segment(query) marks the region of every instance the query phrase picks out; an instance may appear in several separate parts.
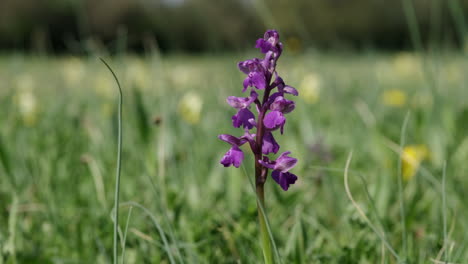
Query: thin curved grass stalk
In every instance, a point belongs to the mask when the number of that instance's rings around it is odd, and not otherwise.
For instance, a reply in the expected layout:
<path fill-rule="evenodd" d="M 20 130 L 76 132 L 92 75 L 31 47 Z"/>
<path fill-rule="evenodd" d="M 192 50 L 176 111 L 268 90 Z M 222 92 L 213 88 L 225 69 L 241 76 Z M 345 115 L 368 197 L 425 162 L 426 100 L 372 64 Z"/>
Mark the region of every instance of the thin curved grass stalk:
<path fill-rule="evenodd" d="M 461 6 L 460 2 L 457 0 L 450 0 L 452 1 L 447 1 L 448 3 L 449 10 L 452 16 L 458 32 L 458 36 L 461 40 L 461 43 L 465 43 L 466 39 L 466 24 L 465 20 L 466 20 L 463 12 L 463 8 Z"/>
<path fill-rule="evenodd" d="M 185 263 L 182 257 L 182 255 L 180 249 L 179 244 L 176 237 L 175 236 L 173 228 L 172 223 L 169 218 L 166 211 L 162 208 L 161 209 L 162 205 L 159 204 L 160 209 L 164 218 L 168 226 L 169 231 L 169 235 L 172 239 L 174 241 L 174 245 L 176 250 L 178 261 L 183 264 L 184 263 Z M 146 175 L 150 182 L 155 195 L 157 194 L 157 189 L 155 184 L 153 180 L 150 176 L 150 175 L 146 173 Z"/>
<path fill-rule="evenodd" d="M 449 251 L 447 248 L 448 244 L 447 225 L 447 214 L 446 193 L 446 163 L 445 161 L 443 165 L 442 184 L 442 204 L 443 226 L 443 238 L 444 236 L 443 247 L 445 248 L 444 253 L 445 253 L 445 257 L 444 257 L 446 262 L 449 262 Z"/>
<path fill-rule="evenodd" d="M 404 198 L 402 178 L 402 159 L 404 158 L 401 153 L 398 162 L 398 171 L 397 175 L 398 187 L 398 192 L 400 211 L 400 217 L 402 232 L 403 254 L 403 258 L 406 262 L 407 254 L 407 241 L 406 222 L 405 209 Z M 410 114 L 411 113 L 407 112 L 402 127 L 400 137 L 400 149 L 404 149 L 403 148 L 405 144 L 406 134 L 406 130 L 409 119 Z"/>
<path fill-rule="evenodd" d="M 411 40 L 416 50 L 421 51 L 422 51 L 422 40 L 420 31 L 418 25 L 415 8 L 413 4 L 412 0 L 402 0 L 403 9 L 408 25 L 410 33 Z"/>
<path fill-rule="evenodd" d="M 378 214 L 377 208 L 375 206 L 375 202 L 373 198 L 371 196 L 369 191 L 367 187 L 367 183 L 363 177 L 362 175 L 358 175 L 362 183 L 364 190 L 369 201 L 373 212 L 374 212 L 378 225 L 383 229 L 384 226 L 382 221 L 379 215 Z M 385 239 L 387 239 L 386 234 L 387 233 L 383 232 L 382 233 Z"/>
<path fill-rule="evenodd" d="M 352 204 L 356 209 L 360 215 L 362 217 L 372 230 L 381 240 L 385 245 L 385 246 L 390 252 L 397 260 L 397 262 L 401 263 L 402 261 L 401 257 L 399 256 L 393 248 L 388 242 L 385 238 L 385 235 L 377 229 L 366 215 L 362 209 L 357 203 L 353 197 L 349 187 L 348 178 L 349 178 L 348 171 L 352 157 L 352 151 L 351 151 L 348 156 L 345 167 L 344 174 L 344 184 L 346 193 Z"/>
<path fill-rule="evenodd" d="M 118 264 L 118 225 L 119 217 L 118 219 L 119 211 L 119 203 L 120 185 L 121 163 L 122 141 L 122 114 L 123 96 L 121 86 L 119 81 L 116 75 L 112 69 L 104 59 L 100 58 L 101 62 L 102 61 L 112 74 L 117 84 L 119 92 L 118 113 L 118 136 L 117 157 L 116 180 L 115 186 L 114 205 L 114 223 L 113 246 L 113 263 Z"/>
<path fill-rule="evenodd" d="M 126 240 L 127 235 L 128 231 L 128 228 L 132 212 L 133 208 L 134 207 L 130 206 L 129 212 L 128 212 L 126 224 L 124 234 L 123 232 L 122 245 L 122 254 L 121 263 L 124 264 L 125 260 L 125 256 Z"/>
<path fill-rule="evenodd" d="M 385 245 L 382 240 L 381 247 L 381 264 L 385 264 L 386 260 L 385 262 L 386 259 L 385 250 Z"/>
<path fill-rule="evenodd" d="M 164 245 L 167 254 L 170 262 L 171 264 L 175 264 L 174 255 L 173 257 L 172 252 L 164 231 L 158 222 L 155 216 L 146 208 L 140 204 L 135 202 L 130 201 L 128 202 L 124 202 L 119 205 L 124 206 L 132 206 L 142 210 L 145 214 L 151 218 L 151 220 L 155 226 L 159 233 Z"/>

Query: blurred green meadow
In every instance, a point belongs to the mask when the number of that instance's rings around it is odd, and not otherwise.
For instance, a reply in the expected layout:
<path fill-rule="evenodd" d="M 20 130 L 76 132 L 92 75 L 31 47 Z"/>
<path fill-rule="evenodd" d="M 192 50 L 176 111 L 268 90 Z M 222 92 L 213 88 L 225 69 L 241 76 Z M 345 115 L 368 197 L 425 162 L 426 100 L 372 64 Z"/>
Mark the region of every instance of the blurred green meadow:
<path fill-rule="evenodd" d="M 297 88 L 296 110 L 289 115 L 284 134 L 277 139 L 283 150 L 289 150 L 300 160 L 293 171 L 300 179 L 286 193 L 269 178 L 266 185 L 266 201 L 269 220 L 282 263 L 398 263 L 382 239 L 406 263 L 466 263 L 468 259 L 468 177 L 468 121 L 467 58 L 465 53 L 445 52 L 419 54 L 407 52 L 321 53 L 310 51 L 305 54 L 287 50 L 278 63 L 278 71 L 288 84 Z M 242 168 L 224 168 L 219 162 L 229 146 L 216 138 L 221 133 L 241 134 L 231 126 L 231 116 L 236 113 L 224 100 L 229 95 L 241 96 L 243 75 L 236 67 L 236 63 L 259 54 L 235 53 L 223 55 L 161 55 L 154 53 L 143 57 L 120 55 L 107 59 L 122 83 L 124 96 L 123 115 L 123 152 L 120 221 L 121 235 L 125 237 L 125 263 L 202 263 L 262 263 L 263 259 L 259 244 L 255 193 L 248 180 L 253 178 L 253 155 L 247 154 Z M 14 54 L 0 56 L 0 263 L 110 263 L 112 259 L 112 214 L 117 148 L 117 88 L 110 73 L 97 57 L 48 57 Z M 345 165 L 350 152 L 349 185 L 355 205 L 346 193 L 344 179 Z M 403 199 L 398 196 L 398 177 L 402 177 Z M 400 215 L 401 202 L 405 212 L 405 230 Z M 378 234 L 374 232 L 359 210 L 368 217 Z M 446 183 L 443 190 L 444 163 Z"/>

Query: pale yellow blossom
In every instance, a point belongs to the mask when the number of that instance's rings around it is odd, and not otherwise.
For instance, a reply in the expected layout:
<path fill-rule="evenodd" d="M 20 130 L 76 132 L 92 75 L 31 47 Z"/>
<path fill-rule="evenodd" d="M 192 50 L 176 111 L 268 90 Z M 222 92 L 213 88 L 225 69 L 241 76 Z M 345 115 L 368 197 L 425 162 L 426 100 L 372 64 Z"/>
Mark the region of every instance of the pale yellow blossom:
<path fill-rule="evenodd" d="M 104 98 L 112 98 L 112 97 L 117 95 L 117 89 L 116 85 L 117 85 L 112 78 L 107 72 L 99 72 L 96 76 L 94 82 L 94 88 L 97 94 L 98 95 Z"/>
<path fill-rule="evenodd" d="M 79 59 L 74 57 L 70 57 L 63 61 L 62 70 L 62 75 L 65 82 L 68 86 L 72 86 L 77 84 L 84 78 L 85 72 L 85 67 L 83 64 L 82 60 Z"/>
<path fill-rule="evenodd" d="M 422 76 L 422 66 L 420 58 L 416 54 L 408 52 L 401 52 L 396 55 L 393 59 L 393 70 L 396 76 L 396 77 L 408 79 L 420 79 Z"/>
<path fill-rule="evenodd" d="M 147 88 L 150 82 L 150 75 L 147 68 L 144 63 L 141 59 L 135 59 L 129 59 L 126 68 L 126 79 L 129 85 L 131 86 L 135 86 L 141 89 L 143 89 Z"/>
<path fill-rule="evenodd" d="M 202 108 L 203 104 L 203 100 L 200 96 L 193 92 L 188 92 L 190 93 L 185 94 L 180 101 L 178 107 L 178 111 L 183 120 L 184 120 L 189 123 L 193 124 L 197 124 L 199 122 Z"/>
<path fill-rule="evenodd" d="M 408 145 L 403 148 L 402 155 L 402 174 L 403 180 L 408 181 L 412 179 L 416 174 L 420 166 L 421 162 L 429 157 L 429 152 L 428 148 L 424 145 Z"/>
<path fill-rule="evenodd" d="M 303 79 L 300 84 L 299 89 L 300 97 L 308 103 L 312 104 L 317 102 L 319 100 L 321 87 L 322 85 L 322 81 L 319 75 L 314 73 L 308 73 Z"/>
<path fill-rule="evenodd" d="M 16 81 L 17 92 L 15 95 L 15 101 L 21 118 L 25 125 L 32 126 L 36 123 L 37 119 L 38 109 L 38 105 L 36 97 L 33 91 L 34 87 L 34 81 L 30 75 L 21 75 Z"/>
<path fill-rule="evenodd" d="M 406 93 L 401 90 L 397 89 L 395 89 L 385 90 L 382 96 L 382 101 L 384 105 L 395 107 L 400 107 L 405 105 L 407 100 L 407 98 Z"/>

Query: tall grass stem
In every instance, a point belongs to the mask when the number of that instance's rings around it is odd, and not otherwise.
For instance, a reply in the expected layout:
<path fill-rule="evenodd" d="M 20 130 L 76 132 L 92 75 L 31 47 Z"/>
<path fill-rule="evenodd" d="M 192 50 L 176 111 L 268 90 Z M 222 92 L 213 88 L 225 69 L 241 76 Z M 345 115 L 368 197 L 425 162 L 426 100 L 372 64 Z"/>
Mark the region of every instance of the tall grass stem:
<path fill-rule="evenodd" d="M 447 224 L 447 214 L 446 193 L 446 163 L 445 161 L 443 166 L 442 181 L 442 207 L 443 213 L 442 211 L 443 219 L 443 236 L 444 240 L 443 242 L 444 254 L 444 258 L 445 262 L 449 262 L 449 252 L 448 245 Z"/>
<path fill-rule="evenodd" d="M 407 240 L 406 221 L 405 208 L 404 197 L 402 173 L 402 159 L 405 158 L 403 151 L 398 160 L 398 169 L 397 176 L 398 188 L 398 192 L 400 211 L 400 217 L 402 233 L 402 237 L 403 257 L 406 262 L 407 255 Z M 401 129 L 400 140 L 400 148 L 402 151 L 405 146 L 406 134 L 407 125 L 410 117 L 410 112 L 407 112 Z"/>
<path fill-rule="evenodd" d="M 115 185 L 114 208 L 114 217 L 113 250 L 113 263 L 118 264 L 118 231 L 119 201 L 120 189 L 121 163 L 122 141 L 122 112 L 123 98 L 121 86 L 119 81 L 116 75 L 112 69 L 104 59 L 100 58 L 100 59 L 105 65 L 109 70 L 113 76 L 117 84 L 119 92 L 118 109 L 118 135 L 117 158 L 117 164 L 115 180 Z"/>

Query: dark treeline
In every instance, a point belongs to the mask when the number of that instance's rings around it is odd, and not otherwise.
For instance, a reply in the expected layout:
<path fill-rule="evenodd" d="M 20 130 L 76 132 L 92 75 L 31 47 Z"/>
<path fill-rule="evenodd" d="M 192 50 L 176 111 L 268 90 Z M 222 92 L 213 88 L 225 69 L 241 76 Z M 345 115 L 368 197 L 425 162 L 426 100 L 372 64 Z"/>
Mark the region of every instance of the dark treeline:
<path fill-rule="evenodd" d="M 357 49 L 370 47 L 384 49 L 410 48 L 413 44 L 411 36 L 425 46 L 433 44 L 455 46 L 461 44 L 465 35 L 465 18 L 468 8 L 468 0 L 224 0 L 220 1 L 212 0 L 0 0 L 0 49 L 82 53 L 95 49 L 104 48 L 111 51 L 124 50 L 142 51 L 148 48 L 156 47 L 163 51 L 185 51 L 189 52 L 210 51 L 239 50 L 251 45 L 251 41 L 267 28 L 275 27 L 282 33 L 284 38 L 297 48 L 311 46 L 322 48 L 346 48 Z M 414 23 L 416 30 L 411 31 L 407 21 Z"/>

